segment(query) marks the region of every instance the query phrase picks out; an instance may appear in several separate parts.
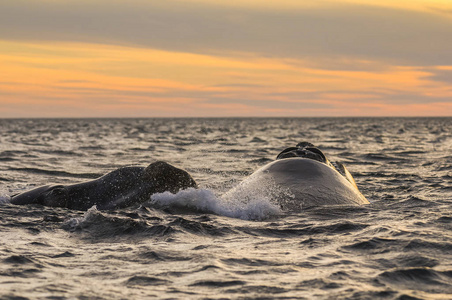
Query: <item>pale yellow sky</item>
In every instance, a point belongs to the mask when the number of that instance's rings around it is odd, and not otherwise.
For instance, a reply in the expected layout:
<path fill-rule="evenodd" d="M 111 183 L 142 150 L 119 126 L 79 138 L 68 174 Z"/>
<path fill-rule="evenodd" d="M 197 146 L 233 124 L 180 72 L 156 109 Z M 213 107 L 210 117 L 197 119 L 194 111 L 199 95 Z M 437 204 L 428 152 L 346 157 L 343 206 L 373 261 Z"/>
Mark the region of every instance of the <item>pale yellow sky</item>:
<path fill-rule="evenodd" d="M 200 0 L 153 2 L 139 0 L 127 1 L 7 1 L 0 3 L 0 117 L 169 117 L 280 116 L 452 116 L 452 42 L 452 1 L 377 1 L 329 1 L 208 1 Z"/>
<path fill-rule="evenodd" d="M 394 8 L 404 10 L 415 10 L 424 12 L 428 10 L 436 10 L 434 9 L 448 10 L 452 9 L 452 4 L 450 0 L 381 0 L 377 1 L 373 0 L 339 0 L 341 1 L 329 0 L 303 1 L 297 0 L 266 1 L 260 0 L 241 0 L 237 1 L 225 0 L 215 0 L 216 5 L 217 5 L 256 9 L 286 10 L 297 9 L 322 8 L 322 7 L 348 5 L 362 5 L 380 7 Z M 178 2 L 210 4 L 212 0 L 182 0 Z"/>

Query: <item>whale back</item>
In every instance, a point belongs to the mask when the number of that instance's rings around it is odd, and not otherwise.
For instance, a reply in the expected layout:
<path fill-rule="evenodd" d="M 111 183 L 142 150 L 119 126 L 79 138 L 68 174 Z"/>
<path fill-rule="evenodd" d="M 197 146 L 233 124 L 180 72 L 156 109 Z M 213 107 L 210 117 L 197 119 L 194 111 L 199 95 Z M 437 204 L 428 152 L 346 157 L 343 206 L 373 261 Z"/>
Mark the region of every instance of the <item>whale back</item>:
<path fill-rule="evenodd" d="M 41 187 L 16 195 L 12 196 L 11 203 L 19 205 L 32 204 L 38 204 L 47 206 L 58 207 L 81 210 L 86 210 L 96 205 L 98 210 L 109 210 L 127 207 L 150 200 L 150 196 L 155 193 L 161 193 L 167 191 L 176 193 L 180 190 L 192 187 L 196 188 L 197 184 L 187 171 L 177 168 L 163 161 L 157 161 L 145 168 L 141 167 L 125 167 L 117 169 L 103 176 L 93 180 L 70 185 L 49 185 Z"/>
<path fill-rule="evenodd" d="M 368 204 L 368 201 L 353 184 L 333 168 L 325 164 L 311 159 L 303 158 L 288 158 L 277 160 L 266 165 L 259 169 L 234 188 L 225 194 L 225 198 L 242 198 L 265 197 L 278 204 L 285 210 L 292 210 L 296 211 L 306 207 L 325 205 L 357 205 Z"/>

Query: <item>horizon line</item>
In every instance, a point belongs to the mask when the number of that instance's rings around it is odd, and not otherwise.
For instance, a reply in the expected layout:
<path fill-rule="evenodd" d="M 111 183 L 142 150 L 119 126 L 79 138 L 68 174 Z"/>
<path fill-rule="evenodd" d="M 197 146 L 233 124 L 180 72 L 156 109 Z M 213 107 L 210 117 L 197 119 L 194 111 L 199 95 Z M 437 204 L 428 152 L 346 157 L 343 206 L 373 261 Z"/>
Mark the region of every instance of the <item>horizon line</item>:
<path fill-rule="evenodd" d="M 196 116 L 182 117 L 178 116 L 170 117 L 171 116 L 159 117 L 154 116 L 146 117 L 122 117 L 118 116 L 106 117 L 0 117 L 0 120 L 65 120 L 63 119 L 72 120 L 97 119 L 297 119 L 324 118 L 371 118 L 379 119 L 388 118 L 452 118 L 452 116 L 438 116 L 421 115 L 417 116 Z"/>

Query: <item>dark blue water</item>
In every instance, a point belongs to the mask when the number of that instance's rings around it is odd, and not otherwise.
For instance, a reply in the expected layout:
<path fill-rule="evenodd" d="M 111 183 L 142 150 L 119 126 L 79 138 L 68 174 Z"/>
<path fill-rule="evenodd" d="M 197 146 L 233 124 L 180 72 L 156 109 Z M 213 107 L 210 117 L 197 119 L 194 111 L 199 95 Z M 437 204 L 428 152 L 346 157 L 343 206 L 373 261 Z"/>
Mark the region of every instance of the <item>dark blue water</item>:
<path fill-rule="evenodd" d="M 360 299 L 449 299 L 452 295 L 452 118 L 306 118 L 300 119 L 126 119 L 52 120 L 0 120 L 0 299 L 98 299 L 183 298 Z M 220 196 L 261 166 L 273 160 L 280 151 L 301 141 L 309 141 L 319 147 L 331 161 L 343 161 L 354 176 L 361 191 L 372 204 L 360 207 L 326 207 L 310 208 L 298 213 L 282 211 L 267 199 L 254 199 L 250 202 L 223 200 Z M 201 189 L 183 192 L 177 195 L 161 194 L 141 207 L 102 212 L 93 208 L 86 212 L 38 206 L 16 206 L 9 204 L 9 196 L 48 183 L 71 184 L 95 178 L 119 167 L 133 165 L 146 166 L 156 160 L 163 160 L 186 170 L 196 179 Z M 186 208 L 174 214 L 174 206 Z"/>

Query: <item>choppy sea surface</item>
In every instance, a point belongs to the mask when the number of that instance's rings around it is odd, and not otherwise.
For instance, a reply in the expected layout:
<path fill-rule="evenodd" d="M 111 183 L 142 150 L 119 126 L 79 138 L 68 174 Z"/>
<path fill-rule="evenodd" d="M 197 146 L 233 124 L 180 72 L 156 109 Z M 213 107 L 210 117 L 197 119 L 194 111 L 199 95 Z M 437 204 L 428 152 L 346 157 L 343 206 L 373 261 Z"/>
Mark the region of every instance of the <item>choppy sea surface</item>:
<path fill-rule="evenodd" d="M 0 120 L 0 299 L 145 299 L 153 297 L 164 299 L 256 299 L 452 299 L 452 118 L 327 118 L 263 119 L 49 119 Z M 297 212 L 282 212 L 270 199 L 253 199 L 248 203 L 222 199 L 221 195 L 260 167 L 273 160 L 280 151 L 302 141 L 309 141 L 321 149 L 330 160 L 343 162 L 354 176 L 358 186 L 372 204 L 360 207 L 316 207 Z M 119 167 L 135 165 L 146 166 L 156 160 L 163 160 L 188 171 L 199 184 L 200 190 L 188 190 L 175 195 L 167 193 L 155 195 L 145 205 L 112 211 L 79 211 L 35 205 L 17 206 L 9 203 L 9 196 L 46 184 L 71 184 L 93 179 Z"/>

